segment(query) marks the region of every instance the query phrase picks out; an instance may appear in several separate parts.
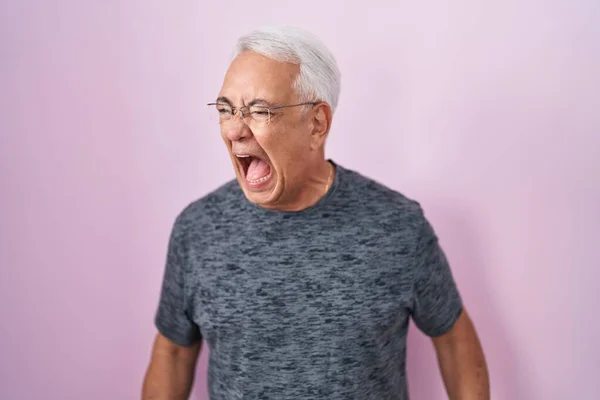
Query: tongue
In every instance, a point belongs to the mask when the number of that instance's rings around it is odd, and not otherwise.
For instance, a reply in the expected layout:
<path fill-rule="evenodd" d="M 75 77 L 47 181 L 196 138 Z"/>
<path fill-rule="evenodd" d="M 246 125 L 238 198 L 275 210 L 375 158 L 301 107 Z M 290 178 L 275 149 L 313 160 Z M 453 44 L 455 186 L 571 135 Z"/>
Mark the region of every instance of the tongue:
<path fill-rule="evenodd" d="M 269 165 L 264 161 L 256 157 L 252 159 L 252 160 L 248 168 L 247 175 L 247 179 L 252 181 L 257 180 L 266 176 L 269 174 L 271 170 Z"/>

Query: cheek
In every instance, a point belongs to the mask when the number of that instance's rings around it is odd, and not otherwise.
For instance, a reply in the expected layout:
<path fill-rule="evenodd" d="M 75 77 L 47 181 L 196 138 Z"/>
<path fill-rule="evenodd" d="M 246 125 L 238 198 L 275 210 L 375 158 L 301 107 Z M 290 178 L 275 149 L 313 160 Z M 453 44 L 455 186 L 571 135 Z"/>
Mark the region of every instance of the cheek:
<path fill-rule="evenodd" d="M 270 159 L 277 167 L 281 167 L 288 163 L 290 157 L 294 152 L 297 147 L 293 137 L 292 138 L 289 131 L 284 131 L 279 130 L 275 131 L 271 131 L 258 133 L 255 134 L 255 139 L 260 146 L 266 153 Z"/>
<path fill-rule="evenodd" d="M 276 158 L 279 152 L 279 149 L 283 143 L 278 139 L 282 136 L 276 131 L 266 130 L 254 131 L 254 139 L 261 149 L 265 151 L 270 158 Z"/>
<path fill-rule="evenodd" d="M 287 173 L 282 170 L 287 170 L 291 167 L 296 167 L 300 161 L 306 159 L 306 155 L 310 152 L 310 134 L 305 130 L 303 126 L 296 126 L 289 124 L 278 123 L 276 126 L 273 126 L 269 129 L 254 132 L 254 137 L 258 144 L 266 153 L 276 168 L 281 173 Z"/>

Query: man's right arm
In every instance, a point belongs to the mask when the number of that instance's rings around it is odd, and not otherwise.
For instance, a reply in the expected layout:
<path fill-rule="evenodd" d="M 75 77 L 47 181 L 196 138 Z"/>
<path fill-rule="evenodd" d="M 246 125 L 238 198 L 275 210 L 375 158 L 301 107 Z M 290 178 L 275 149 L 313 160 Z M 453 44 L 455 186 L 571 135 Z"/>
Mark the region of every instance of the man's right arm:
<path fill-rule="evenodd" d="M 142 400 L 187 400 L 190 394 L 193 383 L 195 373 L 195 369 L 201 345 L 200 341 L 190 346 L 182 346 L 174 343 L 158 332 L 154 342 L 150 364 L 145 375 L 142 392 Z"/>

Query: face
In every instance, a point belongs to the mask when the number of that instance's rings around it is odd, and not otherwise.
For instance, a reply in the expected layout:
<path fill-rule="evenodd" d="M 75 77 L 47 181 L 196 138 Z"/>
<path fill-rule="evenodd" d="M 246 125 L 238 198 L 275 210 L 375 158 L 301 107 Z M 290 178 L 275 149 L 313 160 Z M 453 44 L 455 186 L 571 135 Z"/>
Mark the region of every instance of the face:
<path fill-rule="evenodd" d="M 325 102 L 317 104 L 271 110 L 269 122 L 261 121 L 265 114 L 256 114 L 255 120 L 250 116 L 248 108 L 243 109 L 244 117 L 237 111 L 231 118 L 220 122 L 221 133 L 230 155 L 237 178 L 247 198 L 251 201 L 266 208 L 281 209 L 290 208 L 323 182 L 316 178 L 318 169 L 324 161 L 324 144 L 331 120 L 331 109 Z M 299 72 L 299 66 L 291 63 L 281 63 L 252 52 L 243 52 L 234 59 L 227 72 L 217 102 L 235 108 L 254 106 L 275 107 L 303 103 L 292 86 Z"/>

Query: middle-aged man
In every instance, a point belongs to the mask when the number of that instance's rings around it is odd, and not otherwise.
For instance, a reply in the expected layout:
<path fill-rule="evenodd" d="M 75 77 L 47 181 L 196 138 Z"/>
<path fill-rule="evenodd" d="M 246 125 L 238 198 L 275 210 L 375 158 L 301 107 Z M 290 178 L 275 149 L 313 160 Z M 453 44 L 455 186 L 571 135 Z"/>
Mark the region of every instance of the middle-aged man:
<path fill-rule="evenodd" d="M 475 329 L 463 305 L 446 258 L 419 203 L 325 157 L 325 144 L 340 93 L 340 74 L 333 56 L 317 38 L 297 28 L 264 28 L 239 38 L 236 52 L 213 108 L 237 178 L 187 206 L 177 217 L 171 235 L 161 295 L 155 321 L 158 331 L 143 388 L 142 399 L 187 399 L 190 393 L 201 341 L 210 348 L 208 383 L 211 400 L 253 399 L 294 400 L 399 400 L 408 398 L 406 375 L 406 338 L 410 318 L 433 341 L 445 387 L 451 399 L 490 399 L 487 367 Z M 376 118 L 383 107 L 363 102 L 352 105 L 356 118 Z"/>

